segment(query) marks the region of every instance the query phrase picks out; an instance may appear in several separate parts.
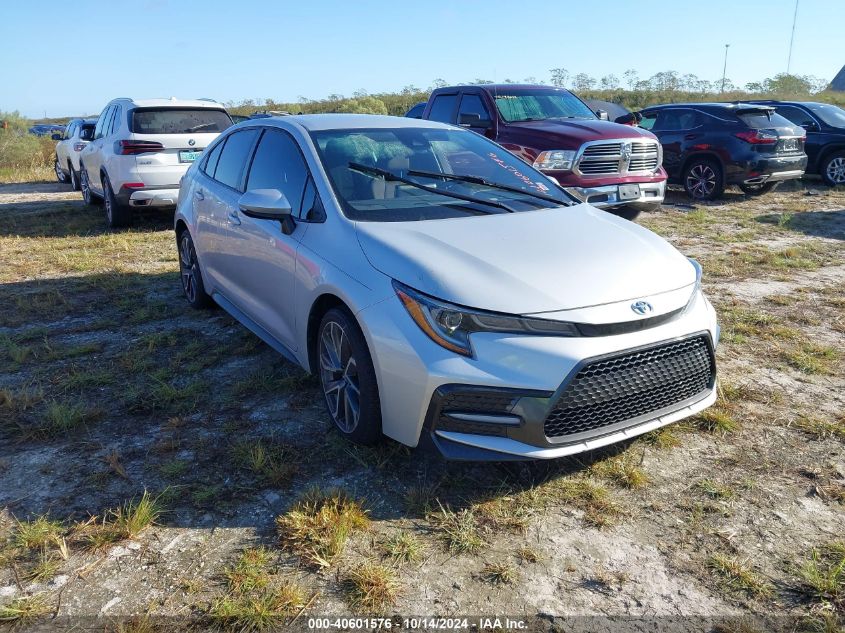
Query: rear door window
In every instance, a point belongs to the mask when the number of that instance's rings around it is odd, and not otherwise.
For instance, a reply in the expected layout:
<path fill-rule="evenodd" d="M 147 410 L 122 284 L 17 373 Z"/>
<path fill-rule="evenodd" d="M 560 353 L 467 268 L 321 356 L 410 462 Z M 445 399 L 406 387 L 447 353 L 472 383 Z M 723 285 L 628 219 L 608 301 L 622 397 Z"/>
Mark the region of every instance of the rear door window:
<path fill-rule="evenodd" d="M 227 139 L 219 158 L 215 171 L 214 179 L 238 191 L 243 191 L 242 183 L 247 161 L 259 131 L 258 129 L 250 129 L 232 133 Z"/>
<path fill-rule="evenodd" d="M 698 125 L 696 113 L 694 110 L 683 108 L 672 108 L 674 109 L 664 110 L 659 112 L 656 121 L 650 129 L 654 131 L 678 131 L 692 129 Z"/>
<path fill-rule="evenodd" d="M 202 169 L 206 174 L 212 178 L 214 178 L 215 172 L 221 152 L 226 141 L 224 141 L 217 144 L 212 151 L 208 154 Z"/>
<path fill-rule="evenodd" d="M 255 153 L 247 180 L 247 190 L 260 189 L 276 189 L 282 192 L 290 203 L 294 215 L 299 216 L 304 187 L 308 176 L 307 166 L 295 141 L 285 131 L 267 129 L 262 136 Z"/>
<path fill-rule="evenodd" d="M 109 135 L 117 131 L 120 127 L 119 123 L 122 110 L 120 106 L 116 104 L 109 126 L 104 134 Z"/>
<path fill-rule="evenodd" d="M 440 95 L 436 96 L 432 104 L 428 118 L 431 120 L 447 123 L 453 122 L 453 115 L 457 99 L 457 94 L 448 94 L 446 95 Z"/>
<path fill-rule="evenodd" d="M 203 133 L 219 133 L 231 126 L 232 122 L 226 111 L 203 108 L 145 108 L 134 110 L 131 119 L 131 131 L 135 133 L 150 134 L 180 134 Z"/>
<path fill-rule="evenodd" d="M 103 129 L 113 112 L 113 106 L 108 106 L 101 114 L 97 121 L 95 128 L 95 133 L 94 138 L 98 138 L 102 137 L 103 133 Z"/>

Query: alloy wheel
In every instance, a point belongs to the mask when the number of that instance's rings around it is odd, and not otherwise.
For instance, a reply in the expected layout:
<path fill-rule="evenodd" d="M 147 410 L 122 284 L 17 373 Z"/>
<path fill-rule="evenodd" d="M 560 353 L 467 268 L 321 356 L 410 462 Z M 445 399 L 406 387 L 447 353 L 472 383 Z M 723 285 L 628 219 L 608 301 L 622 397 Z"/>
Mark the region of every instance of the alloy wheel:
<path fill-rule="evenodd" d="M 66 178 L 61 168 L 58 158 L 56 158 L 54 165 L 54 170 L 58 181 L 64 183 Z"/>
<path fill-rule="evenodd" d="M 90 205 L 92 202 L 90 187 L 87 171 L 82 168 L 80 177 L 82 182 L 80 183 L 83 199 L 86 204 Z"/>
<path fill-rule="evenodd" d="M 321 381 L 328 408 L 335 423 L 344 433 L 351 433 L 358 425 L 360 417 L 360 385 L 357 364 L 353 354 L 349 338 L 341 325 L 334 321 L 329 321 L 325 326 L 320 336 L 319 356 Z"/>
<path fill-rule="evenodd" d="M 196 300 L 197 294 L 197 276 L 196 254 L 191 240 L 189 234 L 185 230 L 180 241 L 180 270 L 183 289 L 188 300 L 192 303 Z"/>
<path fill-rule="evenodd" d="M 690 171 L 686 179 L 686 187 L 693 197 L 698 198 L 706 198 L 713 194 L 716 187 L 716 181 L 717 177 L 714 171 L 709 165 L 703 164 L 696 164 Z"/>
<path fill-rule="evenodd" d="M 826 174 L 831 181 L 837 184 L 841 184 L 845 183 L 845 157 L 839 156 L 829 162 L 826 168 Z"/>
<path fill-rule="evenodd" d="M 76 174 L 76 173 L 71 166 L 70 173 L 70 183 L 73 190 L 77 190 L 78 188 L 78 184 Z"/>

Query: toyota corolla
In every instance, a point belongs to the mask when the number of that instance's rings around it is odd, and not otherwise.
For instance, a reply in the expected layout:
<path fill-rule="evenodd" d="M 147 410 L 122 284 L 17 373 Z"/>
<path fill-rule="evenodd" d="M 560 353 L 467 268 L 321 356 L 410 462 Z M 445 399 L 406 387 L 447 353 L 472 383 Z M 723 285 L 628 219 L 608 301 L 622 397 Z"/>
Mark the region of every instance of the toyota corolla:
<path fill-rule="evenodd" d="M 188 302 L 197 308 L 217 303 L 277 351 L 319 377 L 330 418 L 341 434 L 358 443 L 373 443 L 385 435 L 407 445 L 429 444 L 451 459 L 511 459 L 556 458 L 630 438 L 699 412 L 715 401 L 717 324 L 715 312 L 701 290 L 701 269 L 655 233 L 570 198 L 554 182 L 495 143 L 471 131 L 430 121 L 365 115 L 305 115 L 248 120 L 225 131 L 189 169 L 181 185 L 175 223 L 183 289 Z"/>

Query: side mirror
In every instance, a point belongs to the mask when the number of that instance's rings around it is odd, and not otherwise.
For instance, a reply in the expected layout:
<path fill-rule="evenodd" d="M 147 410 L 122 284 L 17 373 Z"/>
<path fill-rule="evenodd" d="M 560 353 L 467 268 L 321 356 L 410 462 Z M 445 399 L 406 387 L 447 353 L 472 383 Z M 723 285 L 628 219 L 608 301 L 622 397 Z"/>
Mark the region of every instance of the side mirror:
<path fill-rule="evenodd" d="M 804 130 L 809 132 L 810 131 L 815 132 L 819 130 L 819 126 L 814 122 L 808 122 L 801 124 L 801 126 Z"/>
<path fill-rule="evenodd" d="M 476 113 L 465 113 L 460 115 L 459 120 L 459 126 L 487 129 L 492 128 L 492 121 L 488 119 L 481 119 L 480 115 Z"/>
<path fill-rule="evenodd" d="M 605 120 L 605 121 L 609 120 L 608 112 L 600 109 L 595 111 L 596 114 L 600 120 Z"/>
<path fill-rule="evenodd" d="M 93 134 L 93 130 L 91 129 L 85 129 L 80 132 L 80 140 L 87 141 L 88 141 L 92 140 Z"/>
<path fill-rule="evenodd" d="M 283 193 L 276 189 L 256 189 L 245 192 L 238 200 L 238 206 L 245 215 L 255 218 L 282 221 L 291 216 L 291 205 Z"/>
<path fill-rule="evenodd" d="M 54 133 L 51 135 L 51 139 L 55 141 L 59 141 L 63 140 L 63 135 L 58 133 Z"/>

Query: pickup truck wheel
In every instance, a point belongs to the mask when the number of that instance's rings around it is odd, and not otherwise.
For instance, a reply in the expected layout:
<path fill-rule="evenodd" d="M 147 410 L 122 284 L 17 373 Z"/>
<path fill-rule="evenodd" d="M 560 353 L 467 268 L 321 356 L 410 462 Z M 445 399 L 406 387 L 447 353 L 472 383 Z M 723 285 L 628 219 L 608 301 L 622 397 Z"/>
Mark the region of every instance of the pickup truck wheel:
<path fill-rule="evenodd" d="M 65 174 L 63 170 L 59 161 L 58 156 L 56 156 L 54 163 L 54 169 L 58 182 L 62 183 L 66 183 L 68 178 Z"/>
<path fill-rule="evenodd" d="M 748 196 L 759 196 L 770 192 L 774 190 L 779 186 L 780 182 L 767 182 L 769 183 L 751 184 L 747 184 L 741 183 L 737 186 Z"/>
<path fill-rule="evenodd" d="M 84 166 L 81 166 L 80 179 L 80 188 L 85 204 L 91 206 L 99 204 L 102 201 L 90 190 L 90 183 L 87 171 Z"/>
<path fill-rule="evenodd" d="M 825 157 L 820 171 L 823 179 L 828 186 L 845 185 L 845 151 L 837 151 Z"/>
<path fill-rule="evenodd" d="M 108 178 L 104 173 L 102 179 L 104 195 L 103 198 L 108 224 L 110 228 L 118 228 L 127 226 L 131 223 L 132 215 L 132 211 L 130 207 L 118 203 L 116 199 Z"/>
<path fill-rule="evenodd" d="M 332 308 L 323 317 L 319 328 L 316 343 L 316 355 L 321 383 L 328 412 L 334 424 L 344 437 L 358 444 L 369 445 L 376 443 L 382 436 L 380 405 L 377 381 L 370 353 L 363 335 L 353 316 L 346 309 Z"/>
<path fill-rule="evenodd" d="M 690 197 L 697 200 L 712 200 L 720 197 L 724 190 L 724 184 L 722 170 L 720 166 L 712 160 L 702 159 L 694 159 L 688 163 L 683 172 L 682 181 L 685 190 Z"/>

